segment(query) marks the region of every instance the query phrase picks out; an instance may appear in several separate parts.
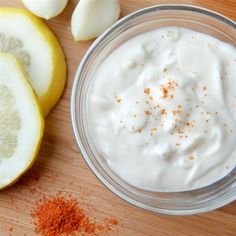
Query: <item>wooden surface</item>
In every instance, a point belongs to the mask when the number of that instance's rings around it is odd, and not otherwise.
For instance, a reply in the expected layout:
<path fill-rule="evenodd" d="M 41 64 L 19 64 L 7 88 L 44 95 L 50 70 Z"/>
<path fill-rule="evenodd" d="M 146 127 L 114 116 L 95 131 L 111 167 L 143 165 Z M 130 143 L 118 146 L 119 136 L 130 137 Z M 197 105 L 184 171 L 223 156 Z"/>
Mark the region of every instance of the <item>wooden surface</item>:
<path fill-rule="evenodd" d="M 36 201 L 45 194 L 50 195 L 56 194 L 59 191 L 70 193 L 78 199 L 82 199 L 84 206 L 87 203 L 92 204 L 97 210 L 91 214 L 98 217 L 104 218 L 112 213 L 119 221 L 116 232 L 109 235 L 132 236 L 185 235 L 236 235 L 236 202 L 230 204 L 218 210 L 212 212 L 194 216 L 182 217 L 173 217 L 154 214 L 134 207 L 117 197 L 108 190 L 99 182 L 83 160 L 76 145 L 72 129 L 70 117 L 70 98 L 73 79 L 76 69 L 91 42 L 77 43 L 73 42 L 70 30 L 70 20 L 76 1 L 70 1 L 69 5 L 63 13 L 58 17 L 52 20 L 48 21 L 48 23 L 59 39 L 65 52 L 68 66 L 68 78 L 64 94 L 62 98 L 56 107 L 46 120 L 46 128 L 44 137 L 38 160 L 33 167 L 17 184 L 6 190 L 0 192 L 0 236 L 11 235 L 17 236 L 28 235 L 35 235 L 34 227 L 30 213 L 34 207 Z M 122 17 L 135 10 L 156 4 L 165 3 L 177 3 L 194 4 L 209 8 L 224 14 L 232 19 L 236 20 L 236 0 L 185 0 L 181 1 L 135 0 L 121 0 Z M 23 7 L 20 0 L 0 0 L 0 6 L 12 6 Z"/>

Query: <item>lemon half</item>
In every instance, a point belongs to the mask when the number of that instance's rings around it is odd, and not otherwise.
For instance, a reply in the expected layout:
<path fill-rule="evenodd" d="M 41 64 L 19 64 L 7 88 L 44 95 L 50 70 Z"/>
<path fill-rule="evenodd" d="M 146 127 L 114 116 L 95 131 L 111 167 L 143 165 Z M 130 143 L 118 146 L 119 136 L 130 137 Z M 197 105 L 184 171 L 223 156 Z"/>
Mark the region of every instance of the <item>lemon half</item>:
<path fill-rule="evenodd" d="M 26 171 L 30 168 L 37 156 L 43 134 L 44 126 L 44 120 L 38 100 L 26 78 L 23 69 L 15 57 L 9 54 L 0 53 L 0 190 L 12 184 Z"/>
<path fill-rule="evenodd" d="M 23 9 L 0 7 L 0 51 L 14 54 L 23 65 L 30 79 L 30 82 L 38 97 L 41 105 L 44 116 L 46 116 L 61 96 L 64 87 L 66 76 L 66 67 L 64 55 L 58 41 L 47 25 L 43 21 L 27 11 Z"/>

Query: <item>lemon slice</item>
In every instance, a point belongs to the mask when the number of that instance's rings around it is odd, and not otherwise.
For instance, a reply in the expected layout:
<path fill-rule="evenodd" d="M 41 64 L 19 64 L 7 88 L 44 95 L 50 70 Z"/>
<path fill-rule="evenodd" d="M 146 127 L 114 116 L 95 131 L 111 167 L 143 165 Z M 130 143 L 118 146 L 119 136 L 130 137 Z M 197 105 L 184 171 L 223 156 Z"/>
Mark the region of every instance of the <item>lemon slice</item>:
<path fill-rule="evenodd" d="M 0 7 L 0 51 L 14 54 L 20 61 L 23 65 L 30 79 L 30 82 L 38 97 L 41 105 L 44 116 L 46 116 L 59 99 L 62 93 L 64 87 L 66 75 L 66 66 L 63 52 L 55 36 L 54 35 L 43 21 L 27 11 L 23 9 L 10 8 Z"/>
<path fill-rule="evenodd" d="M 22 68 L 15 57 L 9 54 L 0 53 L 0 190 L 14 183 L 24 172 L 30 168 L 37 156 L 43 133 L 44 127 L 44 121 L 40 106 L 34 93 L 30 85 L 27 81 Z"/>

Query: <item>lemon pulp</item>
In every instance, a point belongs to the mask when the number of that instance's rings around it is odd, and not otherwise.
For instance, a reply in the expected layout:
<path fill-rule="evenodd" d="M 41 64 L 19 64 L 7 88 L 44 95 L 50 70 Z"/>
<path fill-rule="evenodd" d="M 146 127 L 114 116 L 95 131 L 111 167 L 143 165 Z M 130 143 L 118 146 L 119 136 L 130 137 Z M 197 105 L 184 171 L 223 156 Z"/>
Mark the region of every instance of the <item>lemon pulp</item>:
<path fill-rule="evenodd" d="M 0 190 L 13 183 L 32 165 L 37 156 L 43 133 L 44 127 L 44 121 L 40 106 L 34 93 L 25 76 L 23 69 L 14 56 L 10 55 L 11 54 L 0 53 Z"/>
<path fill-rule="evenodd" d="M 62 93 L 64 87 L 66 76 L 66 67 L 64 55 L 60 45 L 55 36 L 43 20 L 40 19 L 27 11 L 23 9 L 0 7 L 0 51 L 14 54 L 24 67 L 29 77 L 30 82 L 38 97 L 45 117 L 50 111 L 59 99 Z"/>

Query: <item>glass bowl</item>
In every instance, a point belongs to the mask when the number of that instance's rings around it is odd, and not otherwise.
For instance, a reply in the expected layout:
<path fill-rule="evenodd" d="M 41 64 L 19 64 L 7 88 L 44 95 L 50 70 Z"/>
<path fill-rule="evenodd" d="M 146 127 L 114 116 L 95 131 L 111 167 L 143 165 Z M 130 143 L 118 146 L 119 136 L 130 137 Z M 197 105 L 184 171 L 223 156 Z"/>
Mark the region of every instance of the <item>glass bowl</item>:
<path fill-rule="evenodd" d="M 236 168 L 222 179 L 215 183 L 206 187 L 190 191 L 176 192 L 155 192 L 139 189 L 127 183 L 118 176 L 110 169 L 105 160 L 98 152 L 95 147 L 91 135 L 88 130 L 89 124 L 87 118 L 87 111 L 86 107 L 88 95 L 88 90 L 92 82 L 97 69 L 101 63 L 112 51 L 131 38 L 142 33 L 166 26 L 175 26 L 187 28 L 207 34 L 234 45 L 236 44 L 236 23 L 222 15 L 212 11 L 198 7 L 187 5 L 159 5 L 140 10 L 129 15 L 123 18 L 99 37 L 88 50 L 77 71 L 73 85 L 71 101 L 71 112 L 73 128 L 75 136 L 83 157 L 89 166 L 101 182 L 117 195 L 128 202 L 134 205 L 153 212 L 175 215 L 186 215 L 199 213 L 209 211 L 220 207 L 236 199 Z"/>

